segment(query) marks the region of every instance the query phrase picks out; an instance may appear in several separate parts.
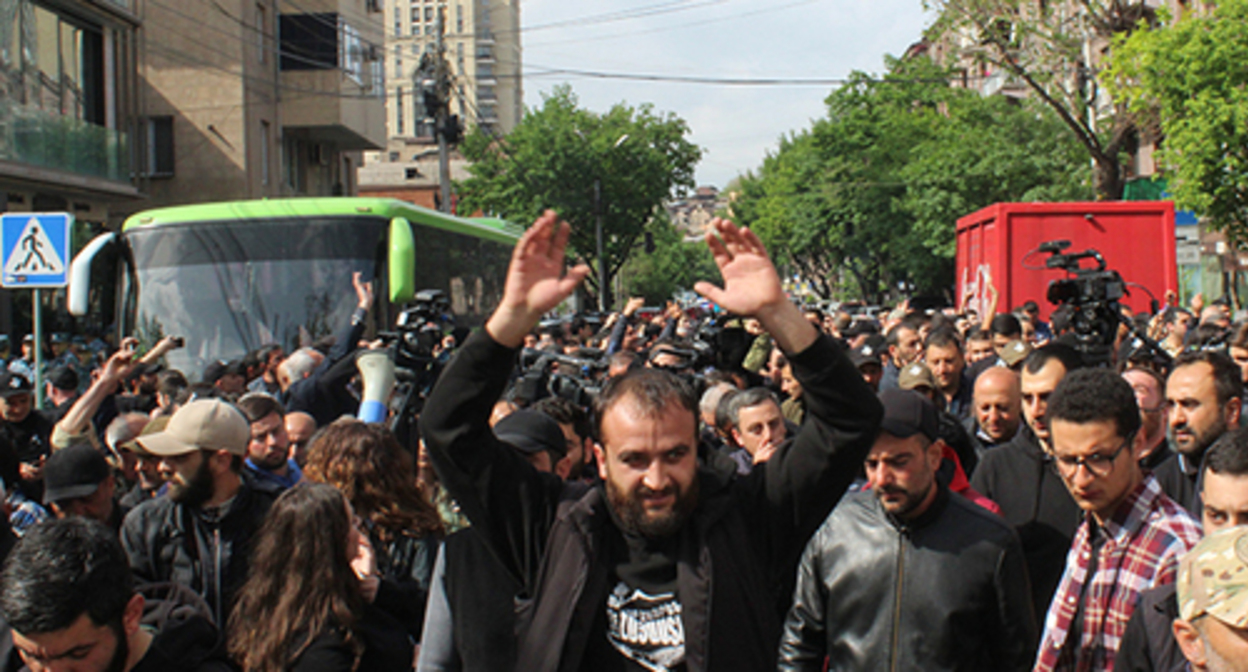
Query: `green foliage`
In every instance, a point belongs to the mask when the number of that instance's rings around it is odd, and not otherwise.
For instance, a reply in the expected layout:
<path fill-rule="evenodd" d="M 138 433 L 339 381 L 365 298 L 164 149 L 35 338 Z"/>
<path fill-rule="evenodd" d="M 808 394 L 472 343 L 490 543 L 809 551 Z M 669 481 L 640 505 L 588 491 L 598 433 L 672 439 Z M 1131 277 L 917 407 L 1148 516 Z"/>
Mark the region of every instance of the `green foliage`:
<path fill-rule="evenodd" d="M 891 72 L 878 82 L 861 72 L 827 98 L 828 116 L 815 122 L 812 128 L 783 139 L 777 151 L 766 158 L 759 172 L 742 177 L 733 210 L 740 221 L 752 227 L 773 252 L 811 282 L 823 297 L 836 296 L 838 288 L 877 304 L 887 289 L 904 284 L 919 293 L 938 294 L 952 284 L 956 218 L 999 201 L 1084 199 L 1091 196 L 1089 171 L 1077 142 L 1049 110 L 948 86 L 948 73 L 924 58 L 889 62 Z"/>
<path fill-rule="evenodd" d="M 542 107 L 530 110 L 505 139 L 494 139 L 479 130 L 465 141 L 462 150 L 471 163 L 471 177 L 458 185 L 463 210 L 479 209 L 517 222 L 530 223 L 545 209 L 552 208 L 572 224 L 571 249 L 597 269 L 595 224 L 598 203 L 601 207 L 608 286 L 665 200 L 694 186 L 694 169 L 702 150 L 687 140 L 688 125 L 673 114 L 656 113 L 648 104 L 633 108 L 619 103 L 602 115 L 580 108 L 570 87 L 561 85 L 545 96 Z M 597 270 L 589 281 L 596 286 Z M 597 181 L 600 197 L 594 196 Z"/>
<path fill-rule="evenodd" d="M 1088 55 L 1154 17 L 1153 3 L 1142 0 L 1089 0 L 1049 2 L 1030 0 L 923 0 L 925 8 L 938 12 L 938 19 L 928 31 L 927 41 L 944 47 L 947 56 L 957 60 L 971 74 L 988 64 L 997 85 L 1025 90 L 1029 96 L 1050 109 L 1076 139 L 1096 167 L 1092 175 L 1098 199 L 1120 200 L 1125 183 L 1123 155 L 1137 133 L 1136 121 L 1123 104 L 1102 105 L 1097 86 L 1103 80 L 1099 60 Z M 972 86 L 989 85 L 988 81 L 971 76 Z"/>
<path fill-rule="evenodd" d="M 697 280 L 718 278 L 718 270 L 707 246 L 700 238 L 696 241 L 684 241 L 680 232 L 665 217 L 657 217 L 651 228 L 655 248 L 653 253 L 634 253 L 620 272 L 626 296 L 643 296 L 650 305 L 662 305 L 680 290 L 691 290 Z"/>
<path fill-rule="evenodd" d="M 1225 231 L 1236 243 L 1248 242 L 1248 68 L 1248 0 L 1226 0 L 1218 3 L 1209 16 L 1190 16 L 1152 30 L 1141 30 L 1115 42 L 1110 68 L 1112 92 L 1119 100 L 1126 101 L 1134 112 L 1158 122 L 1165 139 L 1158 158 L 1167 168 L 1169 186 L 1179 207 L 1200 211 L 1214 227 Z"/>

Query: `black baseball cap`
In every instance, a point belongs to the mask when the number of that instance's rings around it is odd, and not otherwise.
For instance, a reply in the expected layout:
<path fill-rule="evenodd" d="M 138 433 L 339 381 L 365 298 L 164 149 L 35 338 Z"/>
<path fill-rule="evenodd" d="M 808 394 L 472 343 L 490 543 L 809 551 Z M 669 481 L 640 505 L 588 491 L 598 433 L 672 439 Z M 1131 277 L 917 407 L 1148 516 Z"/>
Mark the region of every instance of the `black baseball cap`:
<path fill-rule="evenodd" d="M 512 445 L 526 455 L 531 455 L 544 451 L 552 451 L 554 460 L 561 459 L 567 452 L 566 439 L 557 421 L 543 413 L 531 410 L 518 410 L 505 417 L 495 425 L 494 432 L 499 440 Z"/>
<path fill-rule="evenodd" d="M 0 371 L 0 397 L 7 398 L 21 394 L 32 394 L 33 387 L 29 379 L 22 374 L 8 371 Z"/>
<path fill-rule="evenodd" d="M 849 356 L 852 362 L 856 367 L 860 367 L 868 363 L 872 363 L 878 365 L 882 365 L 882 361 L 879 349 L 868 342 L 850 351 Z"/>
<path fill-rule="evenodd" d="M 60 390 L 77 390 L 79 383 L 79 377 L 76 371 L 70 367 L 66 366 L 62 366 L 54 368 L 50 371 L 46 379 L 49 382 L 56 388 Z"/>
<path fill-rule="evenodd" d="M 43 503 L 47 504 L 90 495 L 97 491 L 100 485 L 111 473 L 110 467 L 101 453 L 89 445 L 75 445 L 57 451 L 48 457 L 44 466 L 44 488 Z"/>
<path fill-rule="evenodd" d="M 938 438 L 938 422 L 936 408 L 929 400 L 913 390 L 890 389 L 880 393 L 880 400 L 884 407 L 884 415 L 880 426 L 881 430 L 899 438 L 908 438 L 920 432 L 933 442 Z"/>

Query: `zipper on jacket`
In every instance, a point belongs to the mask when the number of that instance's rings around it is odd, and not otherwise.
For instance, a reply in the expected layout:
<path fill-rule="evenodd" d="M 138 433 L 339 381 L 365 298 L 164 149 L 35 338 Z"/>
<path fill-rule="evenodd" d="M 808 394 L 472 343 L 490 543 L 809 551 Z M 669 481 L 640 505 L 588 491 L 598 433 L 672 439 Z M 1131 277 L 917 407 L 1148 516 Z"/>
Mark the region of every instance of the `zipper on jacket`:
<path fill-rule="evenodd" d="M 889 668 L 892 672 L 896 672 L 897 668 L 901 610 L 904 579 L 905 543 L 909 532 L 903 527 L 899 532 L 898 537 L 897 571 L 896 575 L 895 594 Z"/>
<path fill-rule="evenodd" d="M 214 528 L 214 564 L 215 606 L 218 623 L 223 623 L 222 619 L 223 615 L 221 572 L 221 544 L 220 527 L 219 525 Z"/>

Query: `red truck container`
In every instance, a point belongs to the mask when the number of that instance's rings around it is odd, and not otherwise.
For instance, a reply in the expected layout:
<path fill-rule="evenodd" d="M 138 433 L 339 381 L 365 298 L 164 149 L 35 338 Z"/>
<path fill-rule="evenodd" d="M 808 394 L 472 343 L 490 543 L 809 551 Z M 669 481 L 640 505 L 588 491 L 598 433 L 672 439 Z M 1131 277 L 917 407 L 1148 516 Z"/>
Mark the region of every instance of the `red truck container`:
<path fill-rule="evenodd" d="M 1126 202 L 998 203 L 957 220 L 957 293 L 960 306 L 965 296 L 972 296 L 970 306 L 982 314 L 987 307 L 986 280 L 990 277 L 999 293 L 998 312 L 1006 312 L 1029 300 L 1036 300 L 1044 320 L 1054 308 L 1047 300 L 1047 287 L 1052 280 L 1068 277 L 1064 270 L 1044 268 L 1048 253 L 1035 252 L 1042 242 L 1068 239 L 1072 244 L 1063 253 L 1077 253 L 1091 248 L 1101 252 L 1108 270 L 1117 270 L 1127 284 L 1129 295 L 1124 301 L 1136 313 L 1148 310 L 1151 297 L 1138 286 L 1145 287 L 1161 302 L 1167 291 L 1178 291 L 1174 205 L 1171 201 L 1134 201 Z M 1094 260 L 1084 259 L 1081 268 L 1093 267 Z"/>

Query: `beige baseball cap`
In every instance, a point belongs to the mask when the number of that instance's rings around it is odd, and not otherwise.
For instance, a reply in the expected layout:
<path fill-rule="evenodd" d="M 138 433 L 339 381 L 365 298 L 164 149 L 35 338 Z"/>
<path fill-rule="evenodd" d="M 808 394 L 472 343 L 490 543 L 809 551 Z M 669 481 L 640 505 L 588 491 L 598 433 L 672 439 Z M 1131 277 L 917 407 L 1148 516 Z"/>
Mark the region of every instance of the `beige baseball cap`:
<path fill-rule="evenodd" d="M 170 419 L 164 431 L 136 438 L 136 442 L 145 450 L 153 455 L 165 457 L 183 455 L 199 450 L 226 450 L 236 455 L 245 456 L 250 439 L 250 427 L 242 413 L 232 405 L 219 399 L 208 399 L 190 402 L 177 411 Z"/>
<path fill-rule="evenodd" d="M 1248 527 L 1232 527 L 1204 538 L 1187 554 L 1181 558 L 1177 583 L 1177 598 L 1181 617 L 1189 622 L 1206 613 L 1235 628 L 1248 628 Z"/>
<path fill-rule="evenodd" d="M 936 390 L 938 387 L 933 374 L 925 364 L 920 362 L 915 362 L 903 368 L 900 372 L 898 386 L 904 390 L 912 390 L 918 387 L 925 386 L 932 390 Z"/>

